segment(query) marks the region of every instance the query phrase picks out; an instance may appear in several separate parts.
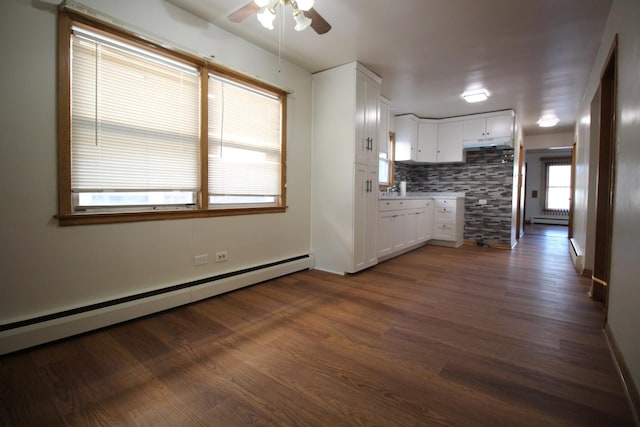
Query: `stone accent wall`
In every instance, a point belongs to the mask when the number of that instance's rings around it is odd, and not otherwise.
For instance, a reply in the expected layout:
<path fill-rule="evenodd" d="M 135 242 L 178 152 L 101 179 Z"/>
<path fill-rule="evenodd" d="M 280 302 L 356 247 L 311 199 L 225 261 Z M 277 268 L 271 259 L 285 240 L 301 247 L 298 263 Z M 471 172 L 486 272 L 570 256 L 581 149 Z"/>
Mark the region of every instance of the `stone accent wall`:
<path fill-rule="evenodd" d="M 394 182 L 407 181 L 407 192 L 466 192 L 464 239 L 485 245 L 492 243 L 510 246 L 511 240 L 512 193 L 513 184 L 514 149 L 483 148 L 478 150 L 468 151 L 466 155 L 466 163 L 456 164 L 412 164 L 395 162 Z M 487 199 L 487 205 L 479 205 L 479 199 Z"/>

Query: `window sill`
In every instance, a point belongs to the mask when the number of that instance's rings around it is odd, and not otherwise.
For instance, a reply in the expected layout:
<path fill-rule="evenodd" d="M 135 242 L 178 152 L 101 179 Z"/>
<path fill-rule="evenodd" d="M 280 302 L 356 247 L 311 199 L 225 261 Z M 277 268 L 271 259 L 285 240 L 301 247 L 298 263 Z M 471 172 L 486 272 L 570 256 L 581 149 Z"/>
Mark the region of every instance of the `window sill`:
<path fill-rule="evenodd" d="M 60 214 L 55 216 L 60 226 L 88 225 L 122 223 L 149 221 L 202 218 L 244 215 L 282 213 L 286 211 L 287 207 L 273 207 L 251 208 L 217 209 L 213 210 L 191 210 L 169 211 L 129 212 L 107 213 L 92 213 Z"/>

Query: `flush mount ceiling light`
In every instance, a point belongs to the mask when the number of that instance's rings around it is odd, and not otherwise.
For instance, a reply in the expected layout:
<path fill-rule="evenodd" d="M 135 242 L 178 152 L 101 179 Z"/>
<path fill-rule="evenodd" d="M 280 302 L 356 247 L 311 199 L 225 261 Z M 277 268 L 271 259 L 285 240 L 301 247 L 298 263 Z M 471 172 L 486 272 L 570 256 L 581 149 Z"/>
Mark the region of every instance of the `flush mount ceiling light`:
<path fill-rule="evenodd" d="M 540 128 L 541 127 L 552 127 L 558 124 L 559 120 L 557 117 L 553 116 L 545 116 L 536 121 Z"/>
<path fill-rule="evenodd" d="M 484 101 L 488 99 L 489 95 L 488 91 L 485 89 L 479 89 L 477 90 L 467 91 L 462 94 L 462 96 L 467 102 L 472 103 L 480 102 Z"/>
<path fill-rule="evenodd" d="M 288 4 L 292 9 L 292 15 L 296 24 L 294 28 L 297 31 L 302 31 L 310 26 L 319 34 L 323 34 L 327 32 L 331 29 L 331 25 L 313 8 L 314 0 L 254 0 L 227 16 L 231 21 L 237 23 L 242 21 L 250 15 L 257 12 L 257 18 L 264 28 L 271 30 L 275 29 L 273 23 L 275 19 L 277 11 L 279 7 L 285 8 Z"/>

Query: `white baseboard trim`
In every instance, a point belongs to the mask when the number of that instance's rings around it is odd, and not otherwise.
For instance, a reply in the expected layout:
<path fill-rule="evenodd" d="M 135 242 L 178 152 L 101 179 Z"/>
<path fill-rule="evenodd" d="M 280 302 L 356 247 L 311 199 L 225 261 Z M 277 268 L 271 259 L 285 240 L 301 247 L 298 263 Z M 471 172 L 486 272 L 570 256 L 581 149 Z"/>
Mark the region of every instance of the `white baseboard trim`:
<path fill-rule="evenodd" d="M 45 316 L 44 320 L 32 319 L 28 321 L 17 322 L 13 325 L 3 325 L 0 334 L 0 355 L 13 352 L 108 326 L 197 301 L 306 269 L 313 268 L 314 262 L 311 254 L 286 260 L 202 280 L 191 284 L 179 285 L 177 290 L 171 290 L 122 302 L 106 303 L 99 308 L 75 309 L 72 314 L 62 313 L 58 316 Z"/>

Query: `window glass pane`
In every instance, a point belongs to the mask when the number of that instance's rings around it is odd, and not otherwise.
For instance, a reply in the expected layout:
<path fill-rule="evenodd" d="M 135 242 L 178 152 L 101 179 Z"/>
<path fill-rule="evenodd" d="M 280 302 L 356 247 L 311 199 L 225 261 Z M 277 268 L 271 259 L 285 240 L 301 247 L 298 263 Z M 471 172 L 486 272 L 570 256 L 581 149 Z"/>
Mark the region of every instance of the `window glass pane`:
<path fill-rule="evenodd" d="M 187 206 L 195 204 L 196 196 L 194 192 L 184 191 L 162 191 L 128 192 L 82 192 L 78 194 L 76 206 L 80 209 L 85 208 L 89 209 L 99 207 L 122 206 L 151 206 L 160 205 Z"/>
<path fill-rule="evenodd" d="M 569 209 L 570 205 L 571 164 L 548 164 L 546 172 L 547 172 L 545 209 L 550 210 L 560 210 L 564 211 Z"/>
<path fill-rule="evenodd" d="M 389 161 L 385 159 L 380 159 L 379 162 L 379 183 L 389 184 Z"/>
<path fill-rule="evenodd" d="M 570 192 L 569 188 L 563 187 L 558 188 L 549 188 L 547 194 L 547 209 L 554 210 L 569 210 L 569 204 Z"/>
<path fill-rule="evenodd" d="M 571 169 L 570 165 L 550 165 L 548 169 L 548 183 L 549 187 L 569 187 L 571 178 Z"/>
<path fill-rule="evenodd" d="M 76 200 L 95 206 L 147 205 L 152 204 L 173 204 L 172 197 L 159 197 L 160 191 L 181 190 L 186 194 L 193 194 L 199 187 L 199 79 L 196 69 L 133 46 L 75 28 L 72 40 L 71 71 L 72 75 L 71 98 L 71 146 L 72 168 L 71 187 L 74 192 L 92 194 Z M 136 197 L 125 197 L 121 190 L 128 190 Z"/>

